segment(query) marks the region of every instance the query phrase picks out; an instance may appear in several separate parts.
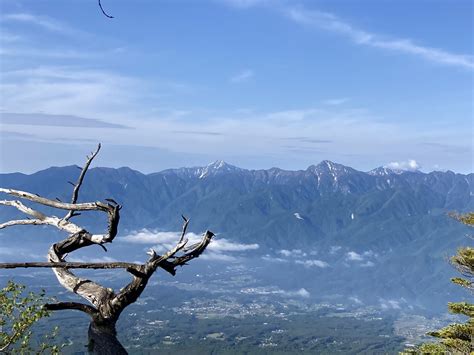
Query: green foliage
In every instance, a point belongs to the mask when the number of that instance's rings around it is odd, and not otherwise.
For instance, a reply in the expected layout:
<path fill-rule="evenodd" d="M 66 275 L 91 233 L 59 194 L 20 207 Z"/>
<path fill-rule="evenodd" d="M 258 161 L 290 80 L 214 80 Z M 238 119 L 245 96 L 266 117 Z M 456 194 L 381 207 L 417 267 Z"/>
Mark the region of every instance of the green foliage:
<path fill-rule="evenodd" d="M 32 326 L 41 319 L 49 316 L 49 312 L 42 307 L 47 301 L 43 290 L 39 293 L 29 292 L 25 293 L 25 286 L 17 284 L 12 281 L 8 281 L 7 285 L 2 289 L 0 289 L 0 353 L 6 352 L 10 353 L 27 354 L 31 353 L 42 354 L 46 353 L 55 354 L 59 354 L 62 346 L 51 344 L 56 336 L 58 331 L 57 327 L 49 334 L 44 335 L 42 340 L 32 348 Z"/>
<path fill-rule="evenodd" d="M 405 350 L 404 354 L 444 354 L 449 353 L 470 354 L 474 354 L 474 305 L 466 302 L 461 302 L 457 303 L 449 303 L 448 306 L 449 311 L 454 314 L 461 314 L 470 318 L 463 324 L 455 323 L 436 331 L 427 334 L 440 339 L 439 343 L 429 343 L 423 344 L 414 349 Z M 450 279 L 452 282 L 473 292 L 474 266 L 474 248 L 470 247 L 462 247 L 458 249 L 457 254 L 451 257 L 450 262 L 465 278 L 458 277 Z M 451 214 L 452 217 L 469 226 L 474 227 L 474 213 L 468 213 L 463 215 Z"/>
<path fill-rule="evenodd" d="M 473 318 L 474 316 L 474 305 L 466 302 L 453 303 L 449 302 L 451 303 L 448 303 L 448 308 L 451 313 L 456 314 L 462 314 L 469 317 Z"/>

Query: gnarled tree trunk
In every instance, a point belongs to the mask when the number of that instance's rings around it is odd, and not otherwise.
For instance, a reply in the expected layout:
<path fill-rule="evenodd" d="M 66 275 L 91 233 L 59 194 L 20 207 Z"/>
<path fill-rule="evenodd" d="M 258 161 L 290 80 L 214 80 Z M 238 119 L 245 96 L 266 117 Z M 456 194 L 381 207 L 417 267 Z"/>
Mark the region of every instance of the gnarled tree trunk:
<path fill-rule="evenodd" d="M 93 320 L 90 323 L 88 331 L 88 337 L 89 341 L 88 346 L 88 350 L 91 354 L 112 355 L 120 355 L 127 354 L 127 352 L 117 338 L 116 323 L 111 321 L 107 321 L 103 323 Z"/>
<path fill-rule="evenodd" d="M 127 354 L 126 350 L 117 339 L 116 323 L 121 313 L 127 306 L 136 301 L 145 288 L 150 278 L 159 267 L 175 276 L 177 266 L 182 266 L 202 253 L 210 243 L 214 234 L 208 230 L 200 242 L 185 249 L 188 241 L 185 237 L 189 220 L 183 216 L 184 221 L 181 236 L 174 248 L 161 255 L 150 249 L 148 260 L 142 264 L 117 262 L 105 263 L 70 263 L 66 261 L 67 256 L 77 250 L 93 245 L 99 245 L 106 251 L 104 244 L 111 243 L 117 234 L 120 217 L 121 206 L 112 199 L 107 199 L 103 202 L 77 203 L 78 195 L 86 173 L 92 161 L 100 150 L 100 143 L 97 150 L 88 158 L 84 167 L 81 171 L 78 181 L 74 185 L 71 202 L 65 203 L 58 200 L 52 200 L 27 192 L 4 188 L 0 188 L 0 192 L 19 199 L 25 200 L 46 206 L 68 211 L 64 217 L 48 216 L 41 212 L 27 206 L 19 200 L 0 200 L 0 204 L 14 207 L 32 218 L 17 220 L 13 220 L 0 224 L 0 229 L 17 225 L 51 225 L 70 234 L 67 238 L 51 246 L 48 255 L 48 263 L 6 263 L 0 264 L 0 268 L 31 267 L 51 267 L 59 282 L 63 287 L 85 299 L 89 304 L 70 302 L 62 302 L 44 305 L 48 310 L 62 310 L 66 309 L 83 311 L 91 317 L 91 322 L 89 328 L 89 352 L 96 354 Z M 76 268 L 92 268 L 96 269 L 125 268 L 132 276 L 132 281 L 116 293 L 113 289 L 105 287 L 91 280 L 80 278 L 69 270 Z M 71 222 L 71 218 L 80 214 L 81 211 L 97 211 L 106 213 L 108 217 L 108 227 L 106 234 L 91 234 L 85 229 Z"/>

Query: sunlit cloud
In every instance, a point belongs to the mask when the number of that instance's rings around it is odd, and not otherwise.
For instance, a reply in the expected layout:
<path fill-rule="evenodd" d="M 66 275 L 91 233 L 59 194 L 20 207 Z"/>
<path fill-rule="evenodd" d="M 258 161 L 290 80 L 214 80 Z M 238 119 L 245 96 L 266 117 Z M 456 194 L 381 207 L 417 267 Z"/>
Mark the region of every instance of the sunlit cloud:
<path fill-rule="evenodd" d="M 362 261 L 363 259 L 362 255 L 358 254 L 357 252 L 351 251 L 346 254 L 347 256 L 347 260 L 354 261 Z"/>
<path fill-rule="evenodd" d="M 420 169 L 422 167 L 415 160 L 411 159 L 406 161 L 392 162 L 389 163 L 384 167 L 395 170 L 410 171 L 416 171 Z"/>
<path fill-rule="evenodd" d="M 259 244 L 254 243 L 250 244 L 239 243 L 230 241 L 224 238 L 215 237 L 211 242 L 204 253 L 199 257 L 204 260 L 227 261 L 238 261 L 238 256 L 242 253 L 256 250 L 259 248 Z M 148 245 L 159 252 L 164 252 L 174 247 L 180 238 L 180 232 L 168 232 L 156 231 L 145 229 L 141 229 L 119 239 L 120 242 Z M 187 233 L 186 237 L 188 241 L 187 245 L 190 246 L 199 242 L 202 238 L 202 236 L 192 233 Z"/>

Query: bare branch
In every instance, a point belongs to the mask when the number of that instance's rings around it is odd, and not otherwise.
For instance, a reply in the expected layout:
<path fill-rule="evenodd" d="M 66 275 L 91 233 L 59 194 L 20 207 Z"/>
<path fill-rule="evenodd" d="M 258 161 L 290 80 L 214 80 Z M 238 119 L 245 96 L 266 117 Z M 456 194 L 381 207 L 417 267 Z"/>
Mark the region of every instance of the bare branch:
<path fill-rule="evenodd" d="M 55 216 L 49 217 L 38 211 L 26 206 L 19 201 L 0 200 L 0 205 L 12 206 L 16 208 L 20 211 L 35 218 L 36 219 L 13 220 L 0 224 L 0 229 L 12 226 L 19 225 L 49 225 L 57 227 L 59 229 L 66 231 L 70 233 L 74 233 L 78 232 L 82 230 L 82 228 L 70 222 L 62 220 Z"/>
<path fill-rule="evenodd" d="M 71 185 L 75 186 L 74 187 L 71 200 L 71 203 L 74 204 L 77 202 L 78 197 L 80 188 L 81 188 L 85 175 L 90 165 L 93 160 L 97 155 L 99 152 L 101 148 L 101 144 L 99 142 L 97 149 L 92 153 L 90 157 L 88 157 L 86 162 L 83 168 L 82 169 L 78 179 L 76 183 Z M 74 210 L 70 210 L 66 216 L 64 218 L 65 220 L 69 220 L 70 218 L 74 216 Z"/>
<path fill-rule="evenodd" d="M 106 324 L 115 330 L 115 324 L 123 309 L 137 300 L 145 288 L 150 278 L 159 267 L 175 276 L 177 266 L 182 266 L 191 260 L 200 256 L 209 244 L 214 234 L 207 231 L 201 241 L 185 249 L 189 239 L 185 238 L 189 223 L 188 219 L 182 215 L 183 223 L 181 235 L 176 245 L 162 255 L 158 255 L 152 248 L 149 253 L 150 257 L 144 264 L 121 262 L 92 263 L 66 262 L 66 257 L 71 253 L 82 248 L 96 244 L 100 246 L 106 251 L 104 244 L 112 242 L 118 232 L 121 206 L 113 199 L 107 199 L 95 202 L 77 203 L 80 190 L 89 167 L 101 148 L 100 143 L 94 153 L 88 157 L 76 183 L 70 183 L 74 186 L 70 203 L 63 202 L 58 199 L 53 200 L 31 193 L 12 189 L 0 188 L 0 193 L 4 193 L 17 198 L 27 200 L 45 206 L 68 211 L 65 217 L 48 216 L 25 205 L 19 201 L 1 200 L 0 205 L 11 206 L 33 218 L 8 221 L 0 225 L 0 229 L 17 225 L 50 225 L 70 233 L 67 238 L 52 245 L 48 253 L 48 262 L 0 263 L 0 269 L 39 267 L 37 268 L 51 268 L 61 285 L 68 290 L 80 296 L 92 304 L 92 306 L 73 302 L 64 302 L 46 305 L 46 309 L 52 310 L 69 309 L 80 310 L 92 316 L 94 322 L 98 324 Z M 116 269 L 118 268 L 126 269 L 132 276 L 132 281 L 116 294 L 113 289 L 105 287 L 90 280 L 81 278 L 72 273 L 70 269 Z M 91 234 L 85 229 L 71 222 L 72 217 L 79 215 L 78 211 L 99 211 L 107 213 L 108 219 L 107 234 Z"/>
<path fill-rule="evenodd" d="M 96 316 L 98 313 L 97 309 L 91 306 L 85 304 L 74 302 L 57 302 L 59 303 L 49 304 L 45 304 L 44 307 L 47 310 L 53 311 L 58 310 L 78 310 L 86 313 L 92 317 Z"/>
<path fill-rule="evenodd" d="M 0 229 L 3 229 L 7 227 L 19 225 L 41 225 L 48 224 L 47 222 L 37 219 L 25 219 L 23 220 L 13 220 L 0 224 Z"/>
<path fill-rule="evenodd" d="M 25 268 L 35 267 L 36 268 L 57 268 L 80 269 L 113 269 L 122 268 L 134 270 L 138 270 L 142 266 L 141 264 L 122 262 L 100 262 L 96 263 L 88 262 L 57 262 L 53 263 L 49 262 L 25 262 L 23 263 L 0 263 L 0 269 Z"/>
<path fill-rule="evenodd" d="M 0 188 L 0 192 L 1 192 L 20 198 L 24 199 L 44 205 L 49 207 L 53 207 L 59 209 L 79 211 L 100 211 L 107 212 L 113 207 L 109 204 L 106 204 L 99 201 L 95 202 L 74 204 L 61 202 L 55 200 L 51 200 L 31 193 L 18 190 L 4 188 Z"/>
<path fill-rule="evenodd" d="M 10 200 L 0 200 L 0 205 L 11 206 L 16 208 L 20 211 L 35 218 L 42 220 L 42 219 L 46 218 L 46 215 L 29 207 L 28 207 L 21 202 L 17 200 L 14 201 Z"/>
<path fill-rule="evenodd" d="M 108 213 L 108 233 L 105 235 L 93 235 L 92 241 L 97 244 L 107 243 L 112 241 L 118 232 L 118 226 L 120 218 L 120 212 L 121 206 L 117 204 L 113 205 L 109 203 L 104 203 L 99 201 L 88 203 L 65 203 L 49 199 L 23 191 L 3 188 L 0 188 L 0 192 L 6 193 L 13 196 L 21 198 L 50 207 L 75 211 L 100 211 Z M 13 206 L 24 212 L 46 222 L 42 224 L 48 224 L 71 233 L 76 233 L 82 229 L 71 222 L 67 220 L 54 217 L 49 217 L 24 205 L 18 201 L 12 201 L 2 200 L 0 204 Z"/>
<path fill-rule="evenodd" d="M 183 218 L 184 222 L 184 223 L 182 227 L 182 232 L 181 236 L 179 240 L 179 244 L 182 240 L 183 242 L 183 239 L 186 233 L 189 222 L 189 218 L 188 220 L 184 215 L 180 216 Z"/>
<path fill-rule="evenodd" d="M 190 251 L 182 256 L 175 258 L 173 261 L 169 262 L 175 266 L 183 266 L 189 261 L 195 258 L 198 258 L 204 251 L 207 247 L 211 241 L 213 236 L 215 234 L 209 231 L 206 231 L 206 232 L 202 239 L 200 243 L 199 243 Z"/>

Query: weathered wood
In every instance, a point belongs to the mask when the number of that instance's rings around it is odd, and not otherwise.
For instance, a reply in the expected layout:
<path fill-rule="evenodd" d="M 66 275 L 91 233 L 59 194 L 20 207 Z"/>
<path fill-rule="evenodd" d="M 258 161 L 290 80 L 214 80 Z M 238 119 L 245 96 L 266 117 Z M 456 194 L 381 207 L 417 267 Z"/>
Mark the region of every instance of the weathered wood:
<path fill-rule="evenodd" d="M 91 305 L 73 302 L 61 302 L 44 306 L 50 310 L 78 310 L 87 313 L 92 319 L 89 329 L 89 348 L 92 353 L 103 354 L 127 354 L 125 350 L 116 338 L 115 324 L 123 310 L 138 299 L 147 285 L 149 280 L 159 267 L 175 276 L 177 266 L 184 266 L 191 260 L 200 256 L 212 240 L 214 233 L 207 231 L 200 242 L 185 249 L 188 241 L 185 237 L 189 220 L 182 216 L 184 221 L 181 235 L 175 246 L 162 255 L 158 255 L 152 248 L 149 253 L 150 257 L 144 264 L 122 262 L 90 263 L 66 261 L 67 255 L 82 248 L 97 244 L 107 251 L 103 245 L 112 242 L 118 232 L 121 206 L 112 199 L 105 199 L 106 202 L 96 202 L 76 203 L 87 171 L 92 161 L 97 155 L 101 147 L 99 143 L 96 150 L 87 160 L 75 184 L 71 183 L 74 187 L 70 203 L 49 199 L 24 191 L 4 188 L 0 188 L 0 192 L 45 206 L 68 211 L 64 217 L 48 216 L 16 200 L 0 200 L 0 205 L 12 206 L 34 219 L 13 220 L 0 224 L 0 229 L 17 225 L 49 225 L 70 233 L 67 238 L 52 245 L 48 253 L 48 262 L 0 263 L 0 269 L 21 268 L 51 268 L 60 283 L 63 287 L 87 300 Z M 87 279 L 76 276 L 70 269 L 116 269 L 123 268 L 132 275 L 132 281 L 118 292 Z M 107 233 L 103 234 L 91 234 L 85 229 L 71 222 L 71 218 L 78 215 L 77 211 L 97 211 L 107 213 L 108 219 Z"/>
<path fill-rule="evenodd" d="M 87 160 L 84 166 L 81 170 L 81 172 L 76 183 L 77 184 L 73 184 L 74 187 L 71 199 L 71 203 L 74 204 L 76 203 L 79 195 L 79 191 L 81 187 L 85 177 L 87 171 L 94 158 L 96 157 L 99 152 L 101 148 L 101 144 L 99 142 L 97 149 L 92 153 L 90 157 L 87 157 Z M 70 210 L 64 218 L 66 221 L 73 217 L 75 212 L 74 210 Z"/>
<path fill-rule="evenodd" d="M 127 269 L 132 268 L 138 270 L 141 266 L 141 264 L 122 262 L 103 262 L 99 263 L 79 262 L 59 262 L 55 263 L 47 262 L 25 262 L 23 263 L 0 263 L 0 269 L 27 268 L 56 268 L 58 267 L 76 269 L 114 269 L 123 268 Z"/>

